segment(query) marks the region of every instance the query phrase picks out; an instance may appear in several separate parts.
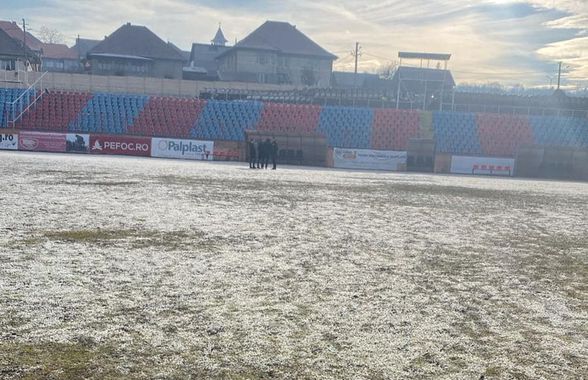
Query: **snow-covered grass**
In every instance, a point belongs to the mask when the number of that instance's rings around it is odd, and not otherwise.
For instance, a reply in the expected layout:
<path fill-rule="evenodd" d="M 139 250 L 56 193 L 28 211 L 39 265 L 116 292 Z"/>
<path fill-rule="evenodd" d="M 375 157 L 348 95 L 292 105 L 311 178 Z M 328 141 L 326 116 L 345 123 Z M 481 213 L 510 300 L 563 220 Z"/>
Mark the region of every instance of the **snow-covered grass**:
<path fill-rule="evenodd" d="M 299 379 L 364 378 L 509 379 L 584 379 L 588 369 L 588 184 L 501 179 L 283 168 L 277 171 L 251 171 L 243 165 L 124 158 L 29 154 L 0 152 L 0 379 L 159 378 Z"/>

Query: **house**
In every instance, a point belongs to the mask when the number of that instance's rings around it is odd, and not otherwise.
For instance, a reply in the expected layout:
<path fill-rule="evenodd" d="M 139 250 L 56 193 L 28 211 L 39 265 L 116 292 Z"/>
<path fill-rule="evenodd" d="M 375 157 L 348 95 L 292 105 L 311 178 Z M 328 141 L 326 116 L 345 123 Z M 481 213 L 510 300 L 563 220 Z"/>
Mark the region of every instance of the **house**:
<path fill-rule="evenodd" d="M 214 81 L 219 80 L 219 62 L 217 59 L 221 54 L 231 49 L 231 47 L 226 46 L 227 40 L 224 36 L 220 26 L 219 27 L 215 36 L 212 40 L 210 44 L 198 43 L 193 43 L 189 58 L 189 66 L 184 67 L 183 78 L 189 80 L 201 80 Z"/>
<path fill-rule="evenodd" d="M 58 72 L 80 72 L 82 68 L 79 57 L 76 51 L 64 44 L 57 44 L 45 43 L 42 45 L 41 56 L 41 66 L 43 71 Z"/>
<path fill-rule="evenodd" d="M 4 30 L 7 34 L 22 45 L 24 42 L 30 50 L 38 54 L 40 54 L 42 48 L 43 42 L 27 31 L 25 34 L 17 23 L 13 21 L 8 21 L 0 20 L 0 29 Z"/>
<path fill-rule="evenodd" d="M 128 23 L 119 28 L 89 51 L 87 55 L 89 70 L 92 74 L 105 75 L 156 77 L 171 79 L 181 79 L 184 58 L 178 50 L 165 42 L 145 26 L 132 25 Z"/>
<path fill-rule="evenodd" d="M 76 40 L 76 43 L 72 48 L 77 54 L 80 60 L 85 60 L 88 52 L 101 42 L 101 40 L 87 39 L 78 37 Z"/>
<path fill-rule="evenodd" d="M 21 62 L 28 62 L 34 65 L 39 63 L 37 54 L 27 47 L 23 45 L 13 38 L 6 32 L 0 28 L 0 70 L 15 70 L 24 68 Z"/>
<path fill-rule="evenodd" d="M 267 21 L 254 31 L 234 46 L 218 56 L 219 66 L 219 73 L 221 80 L 279 84 L 287 84 L 326 87 L 330 86 L 333 62 L 337 57 L 324 49 L 314 42 L 294 26 L 286 22 Z"/>
<path fill-rule="evenodd" d="M 181 49 L 171 42 L 167 42 L 168 45 L 175 50 L 181 55 L 183 62 L 184 66 L 188 65 L 191 52 L 190 51 L 186 51 Z"/>

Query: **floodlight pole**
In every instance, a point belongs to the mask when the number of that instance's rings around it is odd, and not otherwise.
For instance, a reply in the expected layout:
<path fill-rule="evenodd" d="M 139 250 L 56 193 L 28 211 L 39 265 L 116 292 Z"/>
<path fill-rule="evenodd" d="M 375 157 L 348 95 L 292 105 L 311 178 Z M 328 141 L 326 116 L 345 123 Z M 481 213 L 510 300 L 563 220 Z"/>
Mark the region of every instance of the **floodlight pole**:
<path fill-rule="evenodd" d="M 398 76 L 398 80 L 396 102 L 396 109 L 399 109 L 400 96 L 401 78 L 401 74 L 400 70 L 397 70 Z"/>
<path fill-rule="evenodd" d="M 355 51 L 354 56 L 355 60 L 354 73 L 354 88 L 356 87 L 357 79 L 358 66 L 359 48 L 359 42 L 356 42 L 355 47 Z"/>
<path fill-rule="evenodd" d="M 23 52 L 24 61 L 23 63 L 25 67 L 26 65 L 27 56 L 26 51 L 26 22 L 24 18 L 22 19 L 23 29 Z"/>

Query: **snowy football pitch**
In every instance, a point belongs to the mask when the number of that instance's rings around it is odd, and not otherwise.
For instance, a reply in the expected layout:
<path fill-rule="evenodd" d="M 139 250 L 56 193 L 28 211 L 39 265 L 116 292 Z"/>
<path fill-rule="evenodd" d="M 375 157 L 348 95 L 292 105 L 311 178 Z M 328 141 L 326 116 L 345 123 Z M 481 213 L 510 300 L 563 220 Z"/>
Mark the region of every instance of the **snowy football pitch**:
<path fill-rule="evenodd" d="M 447 378 L 515 378 L 582 379 L 588 372 L 588 184 L 506 179 L 342 171 L 288 167 L 276 171 L 248 170 L 246 165 L 166 160 L 0 152 L 0 379 L 205 378 L 253 379 L 262 378 Z"/>

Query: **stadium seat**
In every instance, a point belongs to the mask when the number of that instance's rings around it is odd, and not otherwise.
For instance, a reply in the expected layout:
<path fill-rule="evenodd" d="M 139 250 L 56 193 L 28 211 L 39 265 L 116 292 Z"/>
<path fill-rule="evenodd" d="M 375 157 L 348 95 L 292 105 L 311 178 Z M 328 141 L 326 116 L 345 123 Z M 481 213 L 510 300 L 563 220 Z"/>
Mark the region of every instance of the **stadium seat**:
<path fill-rule="evenodd" d="M 437 152 L 442 153 L 448 153 L 464 155 L 481 155 L 482 153 L 475 114 L 471 113 L 443 112 L 435 112 L 433 115 L 433 126 Z"/>
<path fill-rule="evenodd" d="M 67 132 L 69 124 L 78 117 L 80 112 L 87 104 L 91 97 L 91 93 L 64 92 L 60 91 L 53 91 L 44 94 L 37 103 L 32 106 L 28 112 L 24 114 L 21 120 L 17 124 L 17 128 L 31 130 L 49 131 L 58 132 Z"/>
<path fill-rule="evenodd" d="M 372 136 L 372 126 L 374 118 L 374 113 L 373 109 L 367 108 L 332 106 L 324 106 L 321 112 L 318 131 L 326 137 L 329 145 L 333 147 L 367 149 L 371 148 Z"/>
<path fill-rule="evenodd" d="M 257 101 L 227 101 L 209 100 L 200 115 L 190 132 L 190 137 L 201 139 L 206 139 L 236 141 L 245 141 L 245 130 L 254 130 L 261 117 L 262 103 Z"/>
<path fill-rule="evenodd" d="M 129 134 L 146 136 L 187 138 L 190 137 L 190 132 L 205 106 L 206 101 L 192 98 L 188 99 L 168 97 L 158 97 L 152 96 L 147 103 L 138 117 L 133 124 L 129 126 L 127 130 Z"/>
<path fill-rule="evenodd" d="M 129 128 L 137 118 L 147 103 L 149 97 L 142 95 L 129 95 L 119 94 L 97 93 L 92 97 L 81 111 L 76 119 L 69 123 L 69 131 L 93 133 L 126 134 Z"/>

